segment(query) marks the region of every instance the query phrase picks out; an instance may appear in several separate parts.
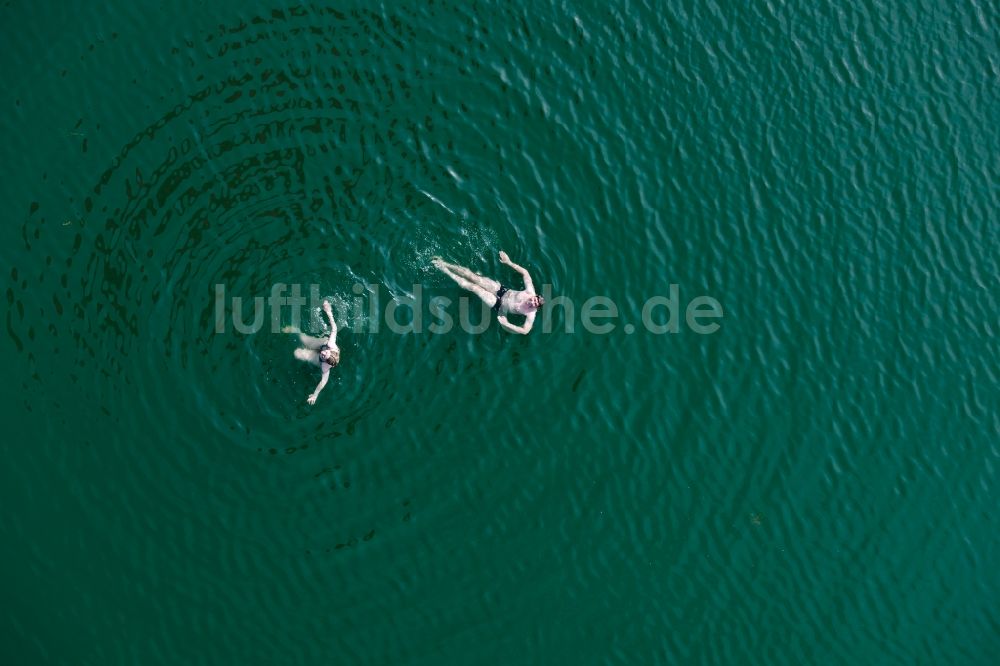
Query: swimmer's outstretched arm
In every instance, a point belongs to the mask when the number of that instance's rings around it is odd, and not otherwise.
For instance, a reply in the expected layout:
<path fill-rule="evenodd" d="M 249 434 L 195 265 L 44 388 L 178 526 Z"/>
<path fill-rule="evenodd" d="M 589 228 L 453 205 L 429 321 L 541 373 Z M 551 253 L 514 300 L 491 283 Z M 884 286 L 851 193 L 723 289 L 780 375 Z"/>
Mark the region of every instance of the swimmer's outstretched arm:
<path fill-rule="evenodd" d="M 536 293 L 533 284 L 530 274 L 525 268 L 511 261 L 509 257 L 502 249 L 499 253 L 499 257 L 501 262 L 509 266 L 516 271 L 521 274 L 525 284 L 525 290 L 533 294 Z"/>
<path fill-rule="evenodd" d="M 322 305 L 324 313 L 326 314 L 331 327 L 331 331 L 328 344 L 334 347 L 337 334 L 337 326 L 332 313 L 332 308 L 328 300 L 324 300 Z"/>
<path fill-rule="evenodd" d="M 307 397 L 307 403 L 311 405 L 315 404 L 317 398 L 320 393 L 328 382 L 330 366 L 325 363 L 322 364 L 322 375 L 321 379 L 313 393 Z"/>
<path fill-rule="evenodd" d="M 530 312 L 526 317 L 525 323 L 521 326 L 517 326 L 509 322 L 506 315 L 498 315 L 498 321 L 502 327 L 514 333 L 523 334 L 529 333 L 533 325 L 535 317 L 535 312 Z"/>

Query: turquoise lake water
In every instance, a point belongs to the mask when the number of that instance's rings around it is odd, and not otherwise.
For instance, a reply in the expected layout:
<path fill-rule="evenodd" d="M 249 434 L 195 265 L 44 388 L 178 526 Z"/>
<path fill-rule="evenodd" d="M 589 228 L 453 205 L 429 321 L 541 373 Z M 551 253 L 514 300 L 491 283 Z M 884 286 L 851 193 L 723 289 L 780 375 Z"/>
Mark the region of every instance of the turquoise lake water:
<path fill-rule="evenodd" d="M 993 664 L 1000 653 L 1000 427 L 998 282 L 1000 249 L 1000 10 L 981 0 L 597 3 L 57 3 L 8 1 L 1 6 L 3 135 L 3 403 L 0 656 L 5 664 Z M 528 337 L 488 329 L 394 332 L 383 314 L 416 294 L 458 301 L 462 291 L 429 265 L 436 254 L 517 287 L 521 282 L 496 256 L 503 249 L 554 297 Z M 276 285 L 331 299 L 341 325 L 342 361 L 314 407 L 305 403 L 320 374 L 292 357 L 295 339 L 270 328 L 291 323 L 291 307 L 264 310 L 261 330 L 242 334 L 233 323 L 235 296 L 247 321 Z M 609 333 L 584 330 L 581 309 L 592 296 L 606 296 L 619 312 Z M 719 303 L 718 330 L 702 336 L 684 320 L 685 307 L 701 296 Z M 643 306 L 676 290 L 677 332 L 660 333 L 670 308 Z M 309 331 L 322 334 L 313 297 L 302 313 Z"/>

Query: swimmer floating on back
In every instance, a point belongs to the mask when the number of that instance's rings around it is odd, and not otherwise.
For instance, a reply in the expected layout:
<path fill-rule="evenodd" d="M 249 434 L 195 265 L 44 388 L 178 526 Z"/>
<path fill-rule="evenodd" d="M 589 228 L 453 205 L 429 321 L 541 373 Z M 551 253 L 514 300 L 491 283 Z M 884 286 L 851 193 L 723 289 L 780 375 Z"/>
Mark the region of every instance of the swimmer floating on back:
<path fill-rule="evenodd" d="M 340 351 L 336 343 L 337 326 L 334 320 L 331 306 L 328 300 L 324 300 L 322 307 L 329 321 L 331 328 L 331 333 L 326 339 L 309 336 L 302 333 L 294 327 L 286 326 L 282 332 L 298 334 L 301 342 L 304 346 L 295 350 L 294 355 L 297 359 L 315 364 L 320 367 L 322 374 L 321 380 L 314 391 L 307 398 L 308 404 L 313 405 L 320 393 L 328 382 L 330 370 L 338 364 L 340 359 Z"/>
<path fill-rule="evenodd" d="M 524 278 L 525 290 L 514 290 L 503 286 L 495 280 L 480 275 L 467 268 L 448 263 L 439 257 L 433 259 L 432 264 L 454 280 L 462 287 L 476 294 L 498 314 L 498 321 L 506 329 L 515 333 L 526 334 L 531 330 L 537 311 L 544 303 L 543 298 L 536 294 L 531 277 L 526 269 L 512 262 L 504 251 L 499 251 L 499 260 L 519 273 Z M 506 318 L 509 313 L 523 315 L 527 318 L 522 326 L 516 326 Z"/>

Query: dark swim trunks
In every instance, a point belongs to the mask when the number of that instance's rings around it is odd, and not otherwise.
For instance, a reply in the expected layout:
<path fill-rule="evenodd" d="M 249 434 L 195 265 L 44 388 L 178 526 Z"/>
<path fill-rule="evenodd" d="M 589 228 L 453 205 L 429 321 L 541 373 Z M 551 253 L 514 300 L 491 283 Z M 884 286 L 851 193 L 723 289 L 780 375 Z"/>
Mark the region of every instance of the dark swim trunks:
<path fill-rule="evenodd" d="M 504 295 L 509 289 L 502 285 L 496 293 L 496 303 L 492 306 L 492 310 L 499 313 L 500 308 L 502 299 Z"/>

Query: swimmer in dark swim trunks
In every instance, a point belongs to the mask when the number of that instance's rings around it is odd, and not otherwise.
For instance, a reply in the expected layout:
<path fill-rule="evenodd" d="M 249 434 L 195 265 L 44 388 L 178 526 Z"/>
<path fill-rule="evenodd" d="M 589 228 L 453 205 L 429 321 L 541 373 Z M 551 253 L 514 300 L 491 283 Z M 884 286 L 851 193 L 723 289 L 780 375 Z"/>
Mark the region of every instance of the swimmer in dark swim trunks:
<path fill-rule="evenodd" d="M 504 251 L 500 251 L 499 256 L 501 262 L 509 266 L 522 275 L 525 285 L 525 290 L 509 289 L 493 279 L 482 276 L 466 268 L 449 263 L 438 257 L 433 258 L 432 264 L 454 280 L 462 287 L 476 294 L 498 314 L 498 321 L 506 329 L 515 333 L 526 334 L 531 330 L 537 311 L 544 303 L 542 297 L 536 294 L 531 277 L 526 269 L 512 262 Z M 506 318 L 509 313 L 523 315 L 527 318 L 522 326 L 516 326 Z"/>
<path fill-rule="evenodd" d="M 340 351 L 336 343 L 337 328 L 329 301 L 324 300 L 322 306 L 331 326 L 331 334 L 326 338 L 318 338 L 306 335 L 289 325 L 282 330 L 286 333 L 294 333 L 299 335 L 300 341 L 304 346 L 295 350 L 294 355 L 297 359 L 315 364 L 322 370 L 322 377 L 314 392 L 307 397 L 308 404 L 313 405 L 320 393 L 328 382 L 330 370 L 338 364 L 340 359 Z"/>

